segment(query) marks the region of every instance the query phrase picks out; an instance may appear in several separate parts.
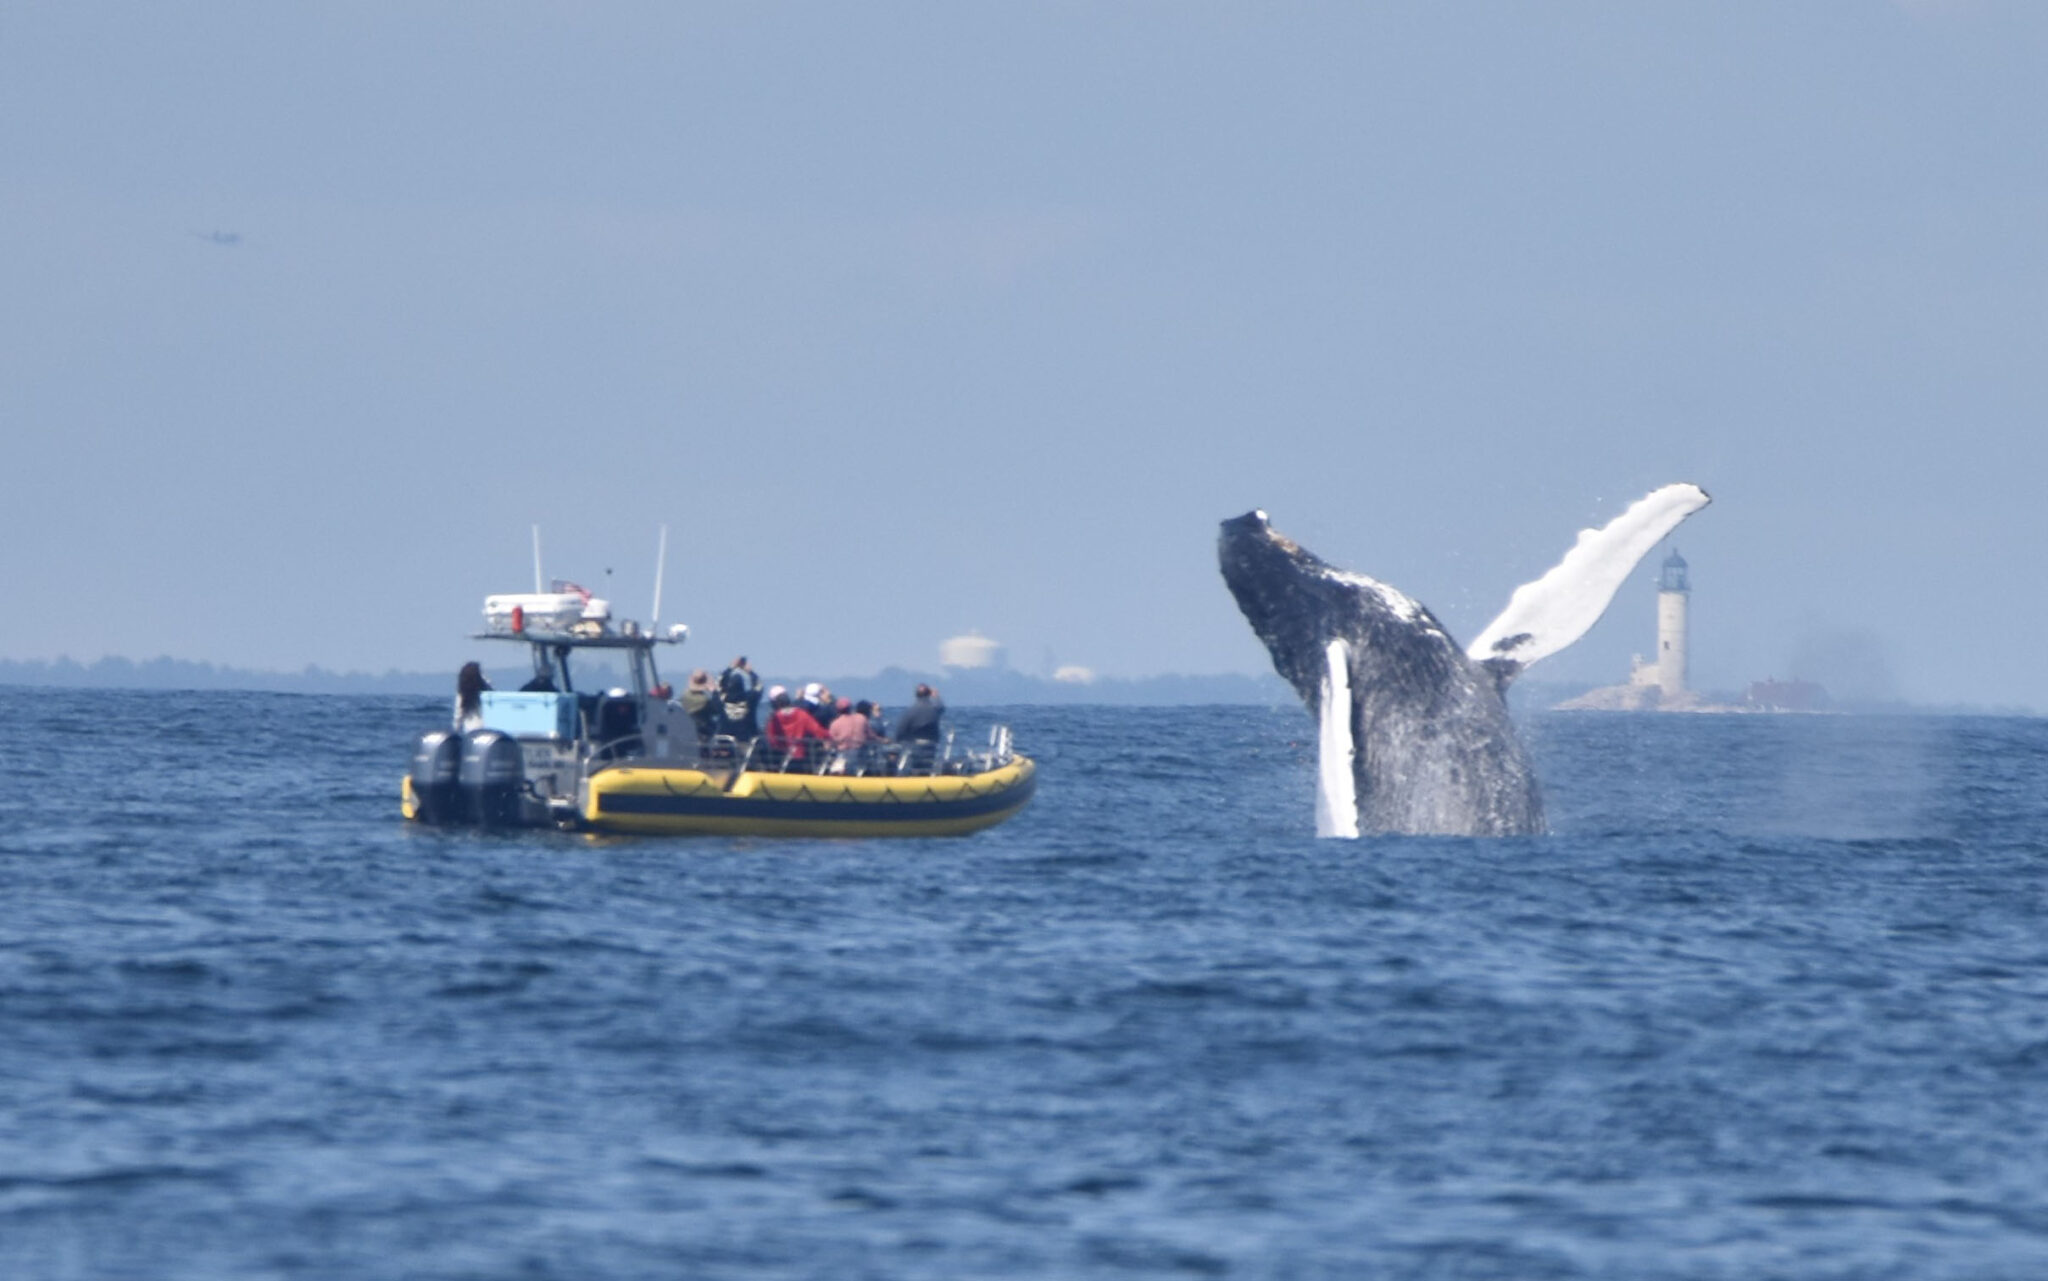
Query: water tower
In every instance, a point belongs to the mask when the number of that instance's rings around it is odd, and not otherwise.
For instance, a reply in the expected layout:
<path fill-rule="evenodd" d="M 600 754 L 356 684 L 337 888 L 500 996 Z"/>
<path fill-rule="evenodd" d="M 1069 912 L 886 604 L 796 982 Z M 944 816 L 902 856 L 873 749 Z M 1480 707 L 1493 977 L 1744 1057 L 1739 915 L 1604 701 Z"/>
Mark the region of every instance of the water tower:
<path fill-rule="evenodd" d="M 1005 652 L 997 641 L 983 636 L 977 631 L 971 631 L 966 634 L 952 637 L 940 642 L 940 661 L 942 666 L 949 669 L 978 669 L 1005 666 Z"/>
<path fill-rule="evenodd" d="M 1687 688 L 1687 618 L 1689 583 L 1687 563 L 1675 549 L 1662 563 L 1659 581 L 1658 606 L 1658 647 L 1656 670 L 1662 698 L 1667 702 L 1685 693 Z"/>

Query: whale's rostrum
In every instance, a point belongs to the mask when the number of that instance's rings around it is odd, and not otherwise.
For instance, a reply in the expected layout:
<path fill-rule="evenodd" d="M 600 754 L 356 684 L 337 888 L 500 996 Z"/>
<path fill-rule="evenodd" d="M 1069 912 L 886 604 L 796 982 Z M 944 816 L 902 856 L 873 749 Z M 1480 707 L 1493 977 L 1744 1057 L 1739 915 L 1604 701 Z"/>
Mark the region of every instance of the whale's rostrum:
<path fill-rule="evenodd" d="M 1596 622 L 1634 565 L 1687 516 L 1705 506 L 1709 496 L 1695 485 L 1677 483 L 1652 492 L 1602 529 L 1584 531 L 1559 565 L 1514 593 L 1506 610 L 1464 650 L 1426 608 L 1387 584 L 1329 565 L 1272 528 L 1263 511 L 1222 522 L 1218 555 L 1223 577 L 1275 664 L 1319 721 L 1318 834 L 1530 835 L 1545 830 L 1540 790 L 1504 702 L 1505 687 L 1527 666 L 1570 645 Z M 1333 780 L 1348 771 L 1351 797 Z M 1343 822 L 1346 799 L 1355 813 L 1355 823 Z"/>

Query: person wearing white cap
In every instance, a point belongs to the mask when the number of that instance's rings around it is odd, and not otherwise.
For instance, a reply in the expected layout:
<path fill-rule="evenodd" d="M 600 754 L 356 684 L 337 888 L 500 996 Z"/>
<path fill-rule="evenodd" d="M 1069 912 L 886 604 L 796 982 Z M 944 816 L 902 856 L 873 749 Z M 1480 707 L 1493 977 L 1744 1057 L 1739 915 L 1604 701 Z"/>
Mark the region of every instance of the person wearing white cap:
<path fill-rule="evenodd" d="M 821 725 L 829 727 L 837 713 L 836 703 L 827 688 L 817 681 L 804 686 L 798 705 L 811 714 Z"/>
<path fill-rule="evenodd" d="M 772 708 L 766 730 L 766 741 L 785 768 L 799 772 L 813 772 L 818 759 L 810 746 L 814 742 L 822 746 L 828 741 L 827 730 L 800 705 L 793 705 L 785 688 L 778 685 L 769 690 L 769 701 Z"/>

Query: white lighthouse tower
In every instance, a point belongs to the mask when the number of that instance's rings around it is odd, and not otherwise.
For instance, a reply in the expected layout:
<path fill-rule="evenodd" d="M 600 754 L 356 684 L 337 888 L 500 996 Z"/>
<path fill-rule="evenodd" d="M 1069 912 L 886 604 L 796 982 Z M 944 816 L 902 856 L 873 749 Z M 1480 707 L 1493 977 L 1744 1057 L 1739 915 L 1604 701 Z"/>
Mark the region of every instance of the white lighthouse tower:
<path fill-rule="evenodd" d="M 1688 620 L 1689 580 L 1687 563 L 1675 549 L 1662 564 L 1659 581 L 1658 606 L 1658 648 L 1655 668 L 1662 701 L 1668 705 L 1686 695 L 1688 679 Z"/>
<path fill-rule="evenodd" d="M 1716 711 L 1728 709 L 1710 705 L 1689 689 L 1689 657 L 1688 614 L 1690 587 L 1688 562 L 1674 550 L 1661 564 L 1658 580 L 1657 607 L 1657 647 L 1653 658 L 1637 654 L 1633 658 L 1627 684 L 1591 690 L 1559 704 L 1559 708 L 1624 711 Z"/>

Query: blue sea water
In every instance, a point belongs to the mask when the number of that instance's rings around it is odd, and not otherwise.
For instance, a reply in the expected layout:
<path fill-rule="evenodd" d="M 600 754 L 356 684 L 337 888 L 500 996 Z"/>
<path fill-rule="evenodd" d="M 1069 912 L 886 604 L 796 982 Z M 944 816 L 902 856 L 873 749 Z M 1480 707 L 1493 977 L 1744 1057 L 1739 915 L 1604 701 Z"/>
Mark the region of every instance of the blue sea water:
<path fill-rule="evenodd" d="M 964 840 L 819 842 L 436 832 L 401 823 L 395 798 L 411 732 L 446 715 L 443 699 L 0 690 L 10 786 L 0 807 L 0 1277 L 13 1278 L 1879 1278 L 2042 1278 L 2048 1257 L 2048 721 L 1980 718 L 1538 716 L 1528 725 L 1555 831 L 1540 840 L 1312 839 L 1313 724 L 1300 710 L 1017 708 L 1003 714 L 1044 767 L 1037 800 L 1013 823 Z"/>

